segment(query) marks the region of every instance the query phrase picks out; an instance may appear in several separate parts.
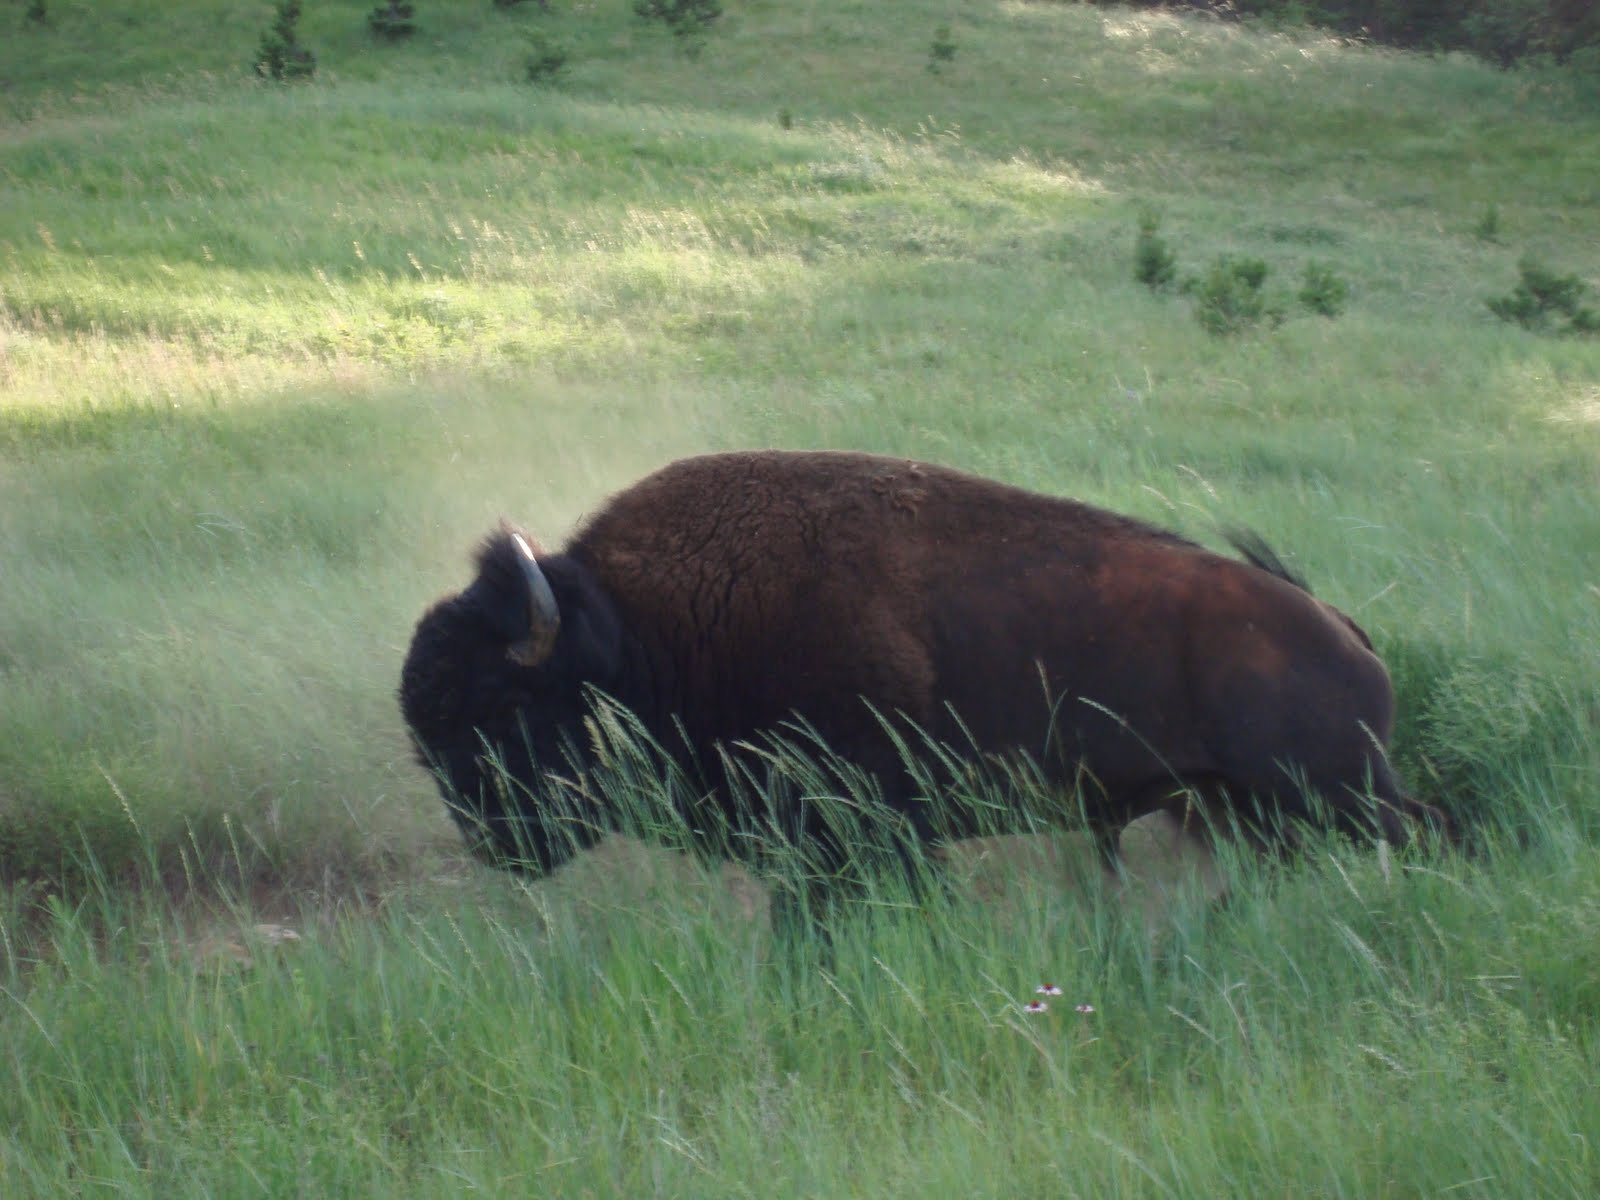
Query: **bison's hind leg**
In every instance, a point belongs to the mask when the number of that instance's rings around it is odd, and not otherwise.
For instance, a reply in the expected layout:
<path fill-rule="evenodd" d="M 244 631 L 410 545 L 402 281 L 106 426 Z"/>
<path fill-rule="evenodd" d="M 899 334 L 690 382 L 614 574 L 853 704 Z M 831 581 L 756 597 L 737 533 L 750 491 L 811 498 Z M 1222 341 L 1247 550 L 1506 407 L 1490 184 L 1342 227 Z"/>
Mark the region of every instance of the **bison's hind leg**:
<path fill-rule="evenodd" d="M 1450 817 L 1443 809 L 1416 799 L 1403 793 L 1398 803 L 1402 813 L 1413 829 L 1435 838 L 1447 846 L 1460 846 L 1461 833 Z"/>
<path fill-rule="evenodd" d="M 1456 844 L 1456 830 L 1444 811 L 1399 792 L 1389 796 L 1374 792 L 1351 796 L 1334 806 L 1333 827 L 1358 841 L 1370 841 L 1377 836 L 1397 847 L 1409 846 L 1420 839 L 1425 843 L 1431 838 L 1448 845 Z"/>
<path fill-rule="evenodd" d="M 1304 781 L 1303 794 L 1313 797 L 1306 807 L 1319 809 L 1323 819 L 1317 823 L 1329 826 L 1361 843 L 1380 838 L 1399 848 L 1432 835 L 1448 843 L 1454 841 L 1454 830 L 1446 813 L 1407 795 L 1386 758 L 1379 753 L 1369 755 L 1360 771 L 1359 784 L 1350 781 L 1354 771 L 1323 780 L 1314 778 Z"/>

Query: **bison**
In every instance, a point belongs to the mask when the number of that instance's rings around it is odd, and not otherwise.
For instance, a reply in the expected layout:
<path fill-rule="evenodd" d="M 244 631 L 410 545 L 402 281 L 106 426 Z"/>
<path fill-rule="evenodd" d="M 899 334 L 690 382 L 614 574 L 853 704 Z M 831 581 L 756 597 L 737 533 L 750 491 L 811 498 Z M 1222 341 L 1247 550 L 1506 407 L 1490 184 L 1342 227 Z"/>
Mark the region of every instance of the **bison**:
<path fill-rule="evenodd" d="M 724 832 L 703 842 L 709 853 L 741 853 L 725 829 L 750 827 L 750 803 L 769 805 L 756 824 L 804 848 L 826 876 L 844 877 L 850 852 L 810 796 L 747 785 L 764 770 L 763 735 L 804 728 L 871 787 L 872 807 L 914 845 L 1004 830 L 993 809 L 944 805 L 915 761 L 921 753 L 940 764 L 1024 762 L 1064 797 L 1058 812 L 1081 811 L 1109 858 L 1126 823 L 1160 809 L 1236 817 L 1252 803 L 1293 824 L 1319 811 L 1340 826 L 1406 842 L 1416 820 L 1443 825 L 1439 813 L 1405 797 L 1385 754 L 1394 718 L 1391 682 L 1365 633 L 1348 616 L 1316 598 L 1260 543 L 1236 540 L 1243 562 L 1137 520 L 938 466 L 858 453 L 755 451 L 692 457 L 665 467 L 612 498 L 558 553 L 544 554 L 529 535 L 505 525 L 482 545 L 471 585 L 431 606 L 415 628 L 398 695 L 419 759 L 435 772 L 449 808 L 477 851 L 492 861 L 541 874 L 618 824 L 603 791 L 582 783 L 598 756 L 597 704 L 615 703 L 695 785 L 683 794 L 684 829 L 710 830 L 704 806 L 720 812 Z"/>

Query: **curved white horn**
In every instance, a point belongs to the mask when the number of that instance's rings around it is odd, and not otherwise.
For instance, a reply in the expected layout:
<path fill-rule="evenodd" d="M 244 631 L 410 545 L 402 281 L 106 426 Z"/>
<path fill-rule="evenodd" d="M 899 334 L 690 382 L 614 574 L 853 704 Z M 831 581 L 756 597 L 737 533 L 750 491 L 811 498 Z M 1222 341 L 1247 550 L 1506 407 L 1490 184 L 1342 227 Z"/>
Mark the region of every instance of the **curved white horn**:
<path fill-rule="evenodd" d="M 527 586 L 529 603 L 529 634 L 526 640 L 516 643 L 508 652 L 514 660 L 526 666 L 538 666 L 548 658 L 555 646 L 561 618 L 556 598 L 536 559 L 531 547 L 522 535 L 512 532 L 511 539 L 518 553 L 519 563 Z"/>

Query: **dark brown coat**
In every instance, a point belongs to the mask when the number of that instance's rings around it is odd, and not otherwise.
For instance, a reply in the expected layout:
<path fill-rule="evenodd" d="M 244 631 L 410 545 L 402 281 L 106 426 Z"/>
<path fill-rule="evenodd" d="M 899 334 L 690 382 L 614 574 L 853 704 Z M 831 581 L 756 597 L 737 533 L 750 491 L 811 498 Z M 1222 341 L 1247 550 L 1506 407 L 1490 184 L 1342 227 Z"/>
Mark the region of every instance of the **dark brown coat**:
<path fill-rule="evenodd" d="M 1308 815 L 1304 788 L 1322 796 L 1339 823 L 1404 839 L 1408 816 L 1432 815 L 1404 798 L 1384 755 L 1394 721 L 1391 683 L 1366 637 L 1352 621 L 1299 586 L 1265 554 L 1242 563 L 1135 520 L 940 467 L 861 454 L 769 452 L 712 455 L 675 462 L 617 495 L 558 554 L 529 557 L 509 530 L 486 542 L 473 585 L 435 606 L 419 623 L 402 677 L 401 702 L 410 730 L 465 828 L 488 832 L 486 851 L 548 870 L 607 826 L 606 813 L 574 812 L 540 783 L 546 772 L 570 773 L 563 742 L 585 757 L 586 684 L 619 700 L 668 751 L 703 770 L 725 748 L 801 718 L 843 759 L 876 777 L 886 802 L 925 838 L 977 832 L 976 822 L 918 796 L 880 716 L 912 724 L 967 757 L 1028 758 L 1079 802 L 1108 847 L 1127 820 L 1178 803 L 1265 800 L 1292 818 Z M 496 786 L 484 771 L 486 744 L 526 790 Z M 559 620 L 528 616 L 544 586 Z M 794 837 L 822 836 L 797 819 Z"/>

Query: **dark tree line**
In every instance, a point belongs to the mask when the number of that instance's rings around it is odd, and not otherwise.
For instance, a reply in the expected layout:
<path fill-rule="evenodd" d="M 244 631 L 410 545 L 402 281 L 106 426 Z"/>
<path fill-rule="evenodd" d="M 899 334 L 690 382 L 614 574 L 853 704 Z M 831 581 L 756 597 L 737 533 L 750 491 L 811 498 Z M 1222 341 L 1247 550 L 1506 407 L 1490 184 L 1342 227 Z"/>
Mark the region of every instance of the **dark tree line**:
<path fill-rule="evenodd" d="M 1400 47 L 1433 50 L 1465 50 L 1505 66 L 1530 56 L 1548 56 L 1561 63 L 1580 57 L 1600 62 L 1600 7 L 1595 0 L 1116 0 L 1139 6 L 1202 9 L 1221 15 L 1248 16 L 1301 21 Z"/>

